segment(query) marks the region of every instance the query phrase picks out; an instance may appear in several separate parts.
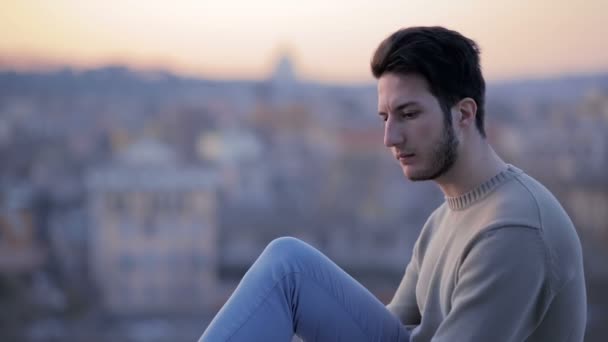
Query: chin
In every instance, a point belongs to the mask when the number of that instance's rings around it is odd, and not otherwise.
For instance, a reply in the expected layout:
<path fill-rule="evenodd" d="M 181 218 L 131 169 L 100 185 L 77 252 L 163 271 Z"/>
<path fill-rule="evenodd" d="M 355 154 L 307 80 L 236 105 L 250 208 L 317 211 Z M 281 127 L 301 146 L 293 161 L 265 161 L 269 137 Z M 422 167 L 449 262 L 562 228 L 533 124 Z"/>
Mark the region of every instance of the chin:
<path fill-rule="evenodd" d="M 411 181 L 421 181 L 432 180 L 432 174 L 433 173 L 428 170 L 422 169 L 418 169 L 411 166 L 402 166 L 402 169 L 405 176 Z"/>
<path fill-rule="evenodd" d="M 414 168 L 410 165 L 411 166 L 402 166 L 403 171 L 405 175 L 409 180 L 414 181 L 436 180 L 444 175 L 451 170 L 454 163 L 445 163 L 437 165 L 430 166 L 426 168 L 422 167 Z"/>

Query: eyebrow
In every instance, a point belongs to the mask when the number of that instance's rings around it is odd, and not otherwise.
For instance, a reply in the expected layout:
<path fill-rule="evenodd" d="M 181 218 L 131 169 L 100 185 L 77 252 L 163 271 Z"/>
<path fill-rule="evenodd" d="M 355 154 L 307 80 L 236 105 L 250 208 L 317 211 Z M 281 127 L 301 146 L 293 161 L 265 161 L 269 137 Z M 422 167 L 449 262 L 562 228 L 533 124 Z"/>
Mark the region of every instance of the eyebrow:
<path fill-rule="evenodd" d="M 395 107 L 395 111 L 400 111 L 408 107 L 412 106 L 416 106 L 420 105 L 418 102 L 414 101 L 407 101 L 409 102 L 402 103 Z M 381 111 L 377 114 L 382 115 L 386 115 L 387 113 Z"/>

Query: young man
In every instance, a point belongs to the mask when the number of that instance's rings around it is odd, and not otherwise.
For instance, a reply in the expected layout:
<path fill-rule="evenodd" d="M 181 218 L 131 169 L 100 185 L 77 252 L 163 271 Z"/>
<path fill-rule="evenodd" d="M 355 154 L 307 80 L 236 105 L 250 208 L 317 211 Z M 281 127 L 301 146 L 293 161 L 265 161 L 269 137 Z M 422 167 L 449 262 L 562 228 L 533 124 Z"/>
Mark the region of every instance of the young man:
<path fill-rule="evenodd" d="M 446 200 L 429 218 L 416 242 L 411 260 L 392 301 L 385 307 L 364 288 L 319 252 L 301 241 L 291 238 L 280 238 L 270 244 L 247 273 L 232 296 L 201 337 L 201 341 L 290 341 L 294 333 L 309 341 L 582 341 L 586 322 L 586 298 L 580 242 L 570 219 L 549 191 L 522 171 L 502 161 L 487 142 L 484 129 L 484 99 L 485 85 L 479 65 L 479 50 L 473 41 L 456 32 L 439 27 L 414 27 L 397 31 L 380 44 L 372 58 L 372 72 L 378 80 L 378 107 L 385 126 L 384 142 L 398 161 L 406 177 L 414 181 L 434 180 L 444 193 Z"/>

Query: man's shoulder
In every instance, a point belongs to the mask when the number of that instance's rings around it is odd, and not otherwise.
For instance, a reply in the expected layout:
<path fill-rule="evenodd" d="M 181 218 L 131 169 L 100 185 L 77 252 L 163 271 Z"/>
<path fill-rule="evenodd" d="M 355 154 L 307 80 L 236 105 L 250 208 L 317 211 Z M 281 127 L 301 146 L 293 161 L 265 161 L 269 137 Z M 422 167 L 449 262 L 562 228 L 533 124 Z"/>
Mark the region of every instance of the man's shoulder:
<path fill-rule="evenodd" d="M 495 193 L 488 197 L 484 206 L 494 216 L 493 220 L 498 224 L 518 225 L 531 227 L 543 230 L 549 226 L 562 225 L 572 226 L 570 219 L 564 209 L 556 198 L 545 186 L 535 179 L 521 170 L 514 167 L 515 171 L 511 180 L 498 189 Z"/>
<path fill-rule="evenodd" d="M 560 284 L 573 275 L 582 264 L 582 254 L 580 241 L 575 228 L 569 216 L 553 194 L 537 180 L 523 172 L 519 172 L 514 178 L 492 197 L 488 198 L 490 209 L 495 212 L 493 220 L 484 230 L 508 229 L 512 227 L 522 227 L 531 228 L 537 231 L 545 248 L 551 267 L 556 284 Z"/>

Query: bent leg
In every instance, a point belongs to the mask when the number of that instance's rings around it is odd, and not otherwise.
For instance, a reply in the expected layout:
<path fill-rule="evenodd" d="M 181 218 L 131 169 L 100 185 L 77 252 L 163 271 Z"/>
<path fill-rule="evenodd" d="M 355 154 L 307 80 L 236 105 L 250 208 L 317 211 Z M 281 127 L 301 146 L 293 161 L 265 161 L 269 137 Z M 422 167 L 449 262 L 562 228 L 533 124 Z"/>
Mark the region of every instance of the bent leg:
<path fill-rule="evenodd" d="M 282 341 L 289 342 L 295 333 L 306 341 L 409 341 L 409 334 L 405 328 L 393 314 L 389 312 L 383 304 L 365 288 L 320 252 L 307 244 L 295 238 L 280 238 L 271 242 L 245 275 L 232 295 L 207 328 L 200 340 L 206 342 L 241 341 Z"/>

